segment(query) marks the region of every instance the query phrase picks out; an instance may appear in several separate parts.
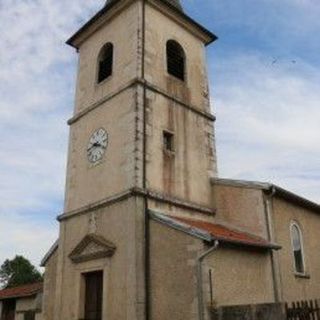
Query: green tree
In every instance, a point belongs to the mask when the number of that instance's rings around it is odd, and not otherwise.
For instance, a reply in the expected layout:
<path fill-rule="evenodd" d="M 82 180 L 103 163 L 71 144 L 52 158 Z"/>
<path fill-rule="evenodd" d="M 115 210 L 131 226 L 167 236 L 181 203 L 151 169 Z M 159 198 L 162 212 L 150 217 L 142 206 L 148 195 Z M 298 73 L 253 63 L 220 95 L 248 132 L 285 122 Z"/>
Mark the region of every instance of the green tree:
<path fill-rule="evenodd" d="M 37 270 L 35 266 L 32 265 L 30 261 L 22 256 L 17 255 L 14 259 L 10 260 L 8 259 L 1 265 L 0 270 L 0 283 L 2 287 L 7 288 L 13 287 L 26 284 L 37 282 L 43 280 L 42 274 Z"/>

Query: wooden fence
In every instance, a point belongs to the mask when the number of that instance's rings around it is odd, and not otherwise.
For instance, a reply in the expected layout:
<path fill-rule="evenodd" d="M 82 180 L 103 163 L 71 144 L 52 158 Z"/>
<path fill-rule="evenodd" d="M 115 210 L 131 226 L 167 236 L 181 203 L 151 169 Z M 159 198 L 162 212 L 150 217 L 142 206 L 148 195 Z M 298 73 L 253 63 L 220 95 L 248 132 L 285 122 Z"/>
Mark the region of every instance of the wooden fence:
<path fill-rule="evenodd" d="M 318 300 L 311 300 L 307 301 L 293 302 L 290 307 L 286 302 L 285 306 L 286 314 L 286 319 L 289 320 L 320 320 L 320 310 L 319 305 L 320 305 Z"/>

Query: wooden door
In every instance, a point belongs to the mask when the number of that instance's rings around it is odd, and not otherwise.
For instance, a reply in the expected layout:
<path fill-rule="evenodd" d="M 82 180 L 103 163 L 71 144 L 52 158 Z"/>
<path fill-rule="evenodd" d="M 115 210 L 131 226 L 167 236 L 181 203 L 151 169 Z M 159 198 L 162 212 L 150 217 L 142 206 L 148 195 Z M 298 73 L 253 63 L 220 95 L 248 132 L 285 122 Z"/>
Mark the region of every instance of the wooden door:
<path fill-rule="evenodd" d="M 102 310 L 103 288 L 103 272 L 99 271 L 85 274 L 85 320 L 102 320 Z"/>
<path fill-rule="evenodd" d="M 16 302 L 13 298 L 13 300 L 3 300 L 3 308 L 1 320 L 14 320 L 15 318 L 15 312 Z"/>

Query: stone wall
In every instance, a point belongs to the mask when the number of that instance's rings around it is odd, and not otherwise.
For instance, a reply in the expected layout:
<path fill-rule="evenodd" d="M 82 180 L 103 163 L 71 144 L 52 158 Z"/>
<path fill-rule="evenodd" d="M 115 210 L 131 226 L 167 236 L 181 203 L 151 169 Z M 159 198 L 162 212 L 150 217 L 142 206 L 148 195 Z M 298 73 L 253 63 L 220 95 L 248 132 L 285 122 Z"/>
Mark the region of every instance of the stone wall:
<path fill-rule="evenodd" d="M 286 320 L 285 315 L 284 308 L 282 304 L 262 304 L 258 305 L 248 305 L 234 306 L 220 307 L 211 311 L 211 320 Z"/>

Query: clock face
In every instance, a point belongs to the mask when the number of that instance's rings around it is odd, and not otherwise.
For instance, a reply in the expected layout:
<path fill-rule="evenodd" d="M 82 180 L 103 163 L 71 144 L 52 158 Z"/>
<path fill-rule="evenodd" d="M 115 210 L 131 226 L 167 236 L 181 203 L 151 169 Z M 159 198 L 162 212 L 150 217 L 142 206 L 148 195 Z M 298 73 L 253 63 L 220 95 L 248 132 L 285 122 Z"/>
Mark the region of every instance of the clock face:
<path fill-rule="evenodd" d="M 95 131 L 90 138 L 89 141 L 87 149 L 87 154 L 88 160 L 92 163 L 96 163 L 102 159 L 105 152 L 107 148 L 108 142 L 108 134 L 105 129 L 101 128 Z"/>

